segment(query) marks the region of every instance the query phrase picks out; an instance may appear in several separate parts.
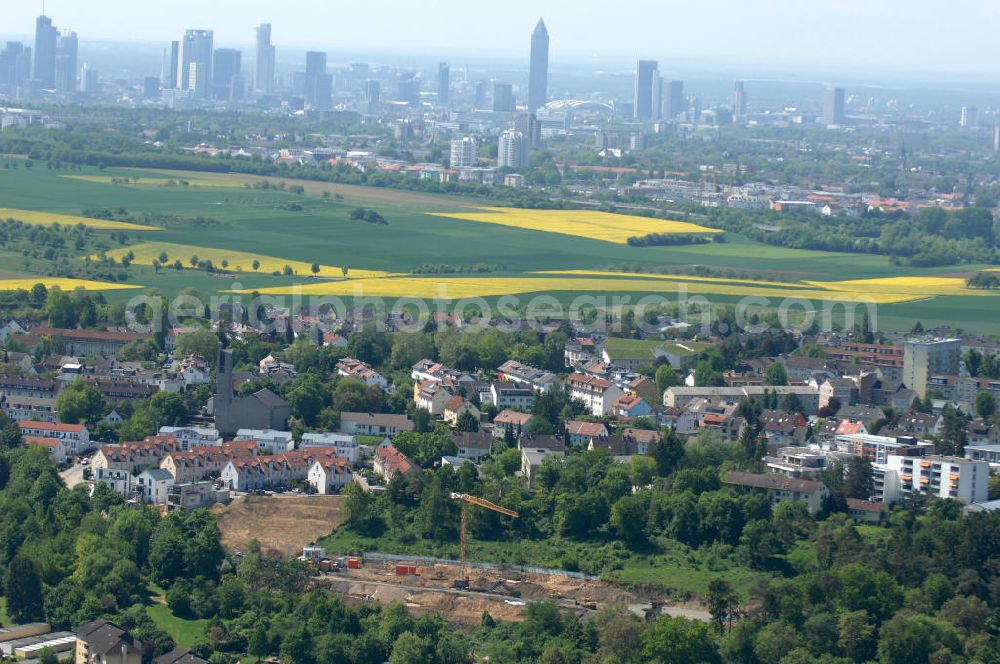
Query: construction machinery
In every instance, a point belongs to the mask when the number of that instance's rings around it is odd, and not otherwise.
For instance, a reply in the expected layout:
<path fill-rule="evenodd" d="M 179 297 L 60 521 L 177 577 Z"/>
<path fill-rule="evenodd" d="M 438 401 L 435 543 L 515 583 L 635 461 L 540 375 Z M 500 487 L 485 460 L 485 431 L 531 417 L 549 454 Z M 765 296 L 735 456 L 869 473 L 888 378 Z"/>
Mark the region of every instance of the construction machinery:
<path fill-rule="evenodd" d="M 461 530 L 460 534 L 461 550 L 460 559 L 462 570 L 462 575 L 460 579 L 456 579 L 453 584 L 454 589 L 469 590 L 469 582 L 466 568 L 467 538 L 468 505 L 476 505 L 513 518 L 517 518 L 519 513 L 495 504 L 487 500 L 466 494 L 451 492 L 450 497 L 455 500 L 461 501 Z"/>

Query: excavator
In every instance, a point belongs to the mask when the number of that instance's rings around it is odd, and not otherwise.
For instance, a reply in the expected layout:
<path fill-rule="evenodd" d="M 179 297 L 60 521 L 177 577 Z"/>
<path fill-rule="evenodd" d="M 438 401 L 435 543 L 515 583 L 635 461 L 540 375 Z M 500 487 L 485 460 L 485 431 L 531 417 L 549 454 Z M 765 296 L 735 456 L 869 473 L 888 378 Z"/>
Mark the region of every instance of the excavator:
<path fill-rule="evenodd" d="M 461 501 L 461 531 L 460 535 L 461 547 L 461 557 L 462 577 L 453 581 L 453 587 L 460 590 L 469 590 L 470 586 L 466 566 L 467 544 L 468 536 L 467 532 L 468 510 L 468 505 L 476 505 L 513 518 L 519 517 L 517 512 L 495 504 L 487 500 L 466 494 L 453 492 L 449 496 L 455 500 Z"/>

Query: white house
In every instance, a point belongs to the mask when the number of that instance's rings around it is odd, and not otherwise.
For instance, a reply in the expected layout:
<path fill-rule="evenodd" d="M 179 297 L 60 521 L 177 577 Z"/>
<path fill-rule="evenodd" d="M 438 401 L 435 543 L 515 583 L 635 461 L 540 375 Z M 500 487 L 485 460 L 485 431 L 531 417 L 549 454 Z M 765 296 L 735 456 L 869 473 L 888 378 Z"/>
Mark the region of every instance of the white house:
<path fill-rule="evenodd" d="M 268 429 L 238 429 L 234 440 L 239 441 L 255 441 L 258 445 L 258 449 L 262 452 L 266 449 L 271 449 L 273 453 L 277 453 L 294 450 L 295 446 L 293 436 L 291 432 Z"/>
<path fill-rule="evenodd" d="M 147 469 L 138 475 L 135 481 L 135 487 L 142 496 L 145 502 L 149 504 L 163 505 L 167 504 L 167 498 L 174 483 L 174 478 L 169 472 L 161 468 Z"/>
<path fill-rule="evenodd" d="M 29 420 L 23 420 L 18 423 L 23 437 L 56 439 L 62 442 L 66 449 L 66 454 L 75 456 L 94 448 L 90 441 L 88 428 L 79 424 L 72 424 L 45 422 Z"/>
<path fill-rule="evenodd" d="M 62 441 L 56 438 L 32 437 L 23 437 L 23 441 L 25 445 L 38 445 L 46 449 L 51 459 L 59 466 L 67 462 L 67 450 Z"/>
<path fill-rule="evenodd" d="M 584 403 L 591 415 L 599 417 L 611 413 L 614 404 L 625 392 L 611 382 L 601 378 L 584 374 L 574 373 L 565 380 L 571 397 Z"/>
<path fill-rule="evenodd" d="M 161 435 L 169 435 L 175 437 L 179 446 L 182 451 L 186 451 L 196 447 L 221 446 L 223 441 L 217 429 L 206 427 L 187 427 L 161 426 L 158 433 Z"/>
<path fill-rule="evenodd" d="M 510 359 L 498 368 L 498 376 L 500 380 L 507 381 L 523 386 L 540 393 L 547 392 L 560 383 L 558 377 L 553 373 Z"/>
<path fill-rule="evenodd" d="M 341 460 L 333 459 L 322 459 L 314 462 L 308 472 L 308 483 L 320 494 L 328 494 L 338 492 L 351 481 L 353 476 L 351 471 Z"/>
<path fill-rule="evenodd" d="M 306 433 L 302 435 L 301 446 L 303 449 L 311 447 L 326 447 L 333 448 L 338 456 L 348 460 L 352 466 L 357 462 L 359 454 L 359 446 L 356 437 L 352 435 L 337 433 Z"/>
<path fill-rule="evenodd" d="M 443 414 L 446 405 L 453 395 L 442 384 L 432 381 L 422 381 L 414 385 L 414 402 L 417 408 L 428 411 L 435 416 L 439 416 Z"/>
<path fill-rule="evenodd" d="M 348 377 L 354 378 L 369 386 L 374 386 L 388 393 L 393 392 L 393 387 L 388 380 L 365 363 L 359 360 L 348 357 L 340 360 L 336 366 L 338 375 Z"/>
<path fill-rule="evenodd" d="M 527 411 L 531 409 L 535 400 L 536 392 L 529 387 L 507 385 L 500 383 L 492 383 L 490 387 L 490 401 L 498 410 L 513 409 L 523 411 Z"/>

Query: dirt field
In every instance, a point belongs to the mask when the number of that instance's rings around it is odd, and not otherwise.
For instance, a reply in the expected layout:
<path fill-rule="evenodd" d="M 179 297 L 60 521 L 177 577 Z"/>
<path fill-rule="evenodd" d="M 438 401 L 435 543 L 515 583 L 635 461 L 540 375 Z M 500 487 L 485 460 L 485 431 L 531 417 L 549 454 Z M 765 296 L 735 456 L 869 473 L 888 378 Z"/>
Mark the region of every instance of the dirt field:
<path fill-rule="evenodd" d="M 287 558 L 298 556 L 301 552 L 302 547 L 330 533 L 341 521 L 341 496 L 310 496 L 282 495 L 278 496 L 264 496 L 240 497 L 227 506 L 216 505 L 212 511 L 217 515 L 222 537 L 222 543 L 228 550 L 243 551 L 251 539 L 255 538 L 260 542 L 263 553 Z"/>
<path fill-rule="evenodd" d="M 471 592 L 454 590 L 451 586 L 454 579 L 460 577 L 461 571 L 458 567 L 445 565 L 418 566 L 419 576 L 400 576 L 395 574 L 395 563 L 368 562 L 362 569 L 345 571 L 320 577 L 319 583 L 327 585 L 335 592 L 356 601 L 403 602 L 415 613 L 437 613 L 451 621 L 469 625 L 479 625 L 483 611 L 488 611 L 496 620 L 515 621 L 523 619 L 526 604 L 533 601 L 554 600 L 564 609 L 576 611 L 583 615 L 591 611 L 575 603 L 577 599 L 588 598 L 599 606 L 618 605 L 633 607 L 639 613 L 651 598 L 642 598 L 624 589 L 599 581 L 586 581 L 555 575 L 519 574 L 506 576 L 502 573 L 470 569 Z M 663 607 L 664 613 L 708 621 L 709 614 L 698 606 L 672 605 Z M 495 581 L 504 581 L 504 589 L 485 592 Z"/>

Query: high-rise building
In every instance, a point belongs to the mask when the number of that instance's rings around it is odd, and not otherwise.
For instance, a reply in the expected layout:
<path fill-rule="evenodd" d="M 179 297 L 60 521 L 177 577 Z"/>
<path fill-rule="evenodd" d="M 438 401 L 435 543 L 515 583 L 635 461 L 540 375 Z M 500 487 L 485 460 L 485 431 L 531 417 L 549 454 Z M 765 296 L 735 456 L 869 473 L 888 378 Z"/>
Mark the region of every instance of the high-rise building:
<path fill-rule="evenodd" d="M 660 120 L 662 117 L 663 95 L 663 90 L 664 82 L 658 70 L 653 73 L 651 98 L 652 120 Z"/>
<path fill-rule="evenodd" d="M 179 78 L 180 48 L 180 41 L 175 40 L 170 43 L 169 48 L 164 50 L 164 62 L 161 70 L 162 84 L 164 89 L 177 89 Z"/>
<path fill-rule="evenodd" d="M 58 31 L 49 17 L 42 15 L 36 19 L 36 24 L 33 77 L 42 89 L 54 89 L 55 85 L 56 50 L 57 49 Z"/>
<path fill-rule="evenodd" d="M 20 42 L 7 42 L 4 48 L 0 53 L 0 86 L 9 86 L 13 91 L 31 76 L 31 49 L 26 47 Z"/>
<path fill-rule="evenodd" d="M 55 81 L 54 89 L 61 94 L 70 94 L 76 92 L 78 88 L 77 80 L 78 74 L 78 42 L 77 33 L 70 31 L 65 31 L 57 37 L 55 67 Z"/>
<path fill-rule="evenodd" d="M 974 107 L 963 106 L 961 109 L 960 120 L 960 126 L 963 128 L 975 128 L 978 124 L 978 110 Z"/>
<path fill-rule="evenodd" d="M 518 169 L 528 168 L 530 164 L 530 149 L 527 138 L 518 131 L 512 129 L 505 131 L 500 135 L 498 145 L 498 167 Z"/>
<path fill-rule="evenodd" d="M 664 81 L 663 89 L 664 91 L 662 118 L 668 120 L 674 120 L 682 113 L 687 112 L 687 105 L 684 98 L 684 86 L 683 81 L 675 80 Z"/>
<path fill-rule="evenodd" d="M 146 99 L 156 99 L 160 97 L 160 80 L 156 77 L 146 77 L 143 81 L 143 97 Z"/>
<path fill-rule="evenodd" d="M 1000 123 L 996 123 L 994 126 L 993 150 L 1000 153 Z"/>
<path fill-rule="evenodd" d="M 85 65 L 82 72 L 81 79 L 81 91 L 86 95 L 93 96 L 99 93 L 100 89 L 100 84 L 99 75 L 97 71 Z M 153 81 L 157 80 L 154 76 Z"/>
<path fill-rule="evenodd" d="M 903 373 L 902 382 L 909 388 L 913 390 L 922 398 L 926 397 L 929 379 L 934 376 L 958 376 L 962 351 L 961 340 L 952 338 L 922 337 L 907 340 L 904 344 Z"/>
<path fill-rule="evenodd" d="M 739 120 L 744 119 L 747 114 L 747 99 L 744 81 L 735 81 L 732 96 L 731 108 L 734 119 Z"/>
<path fill-rule="evenodd" d="M 539 147 L 541 144 L 541 125 L 535 113 L 529 112 L 519 114 L 515 117 L 513 125 L 514 130 L 524 135 L 528 139 L 529 147 Z"/>
<path fill-rule="evenodd" d="M 474 107 L 477 109 L 487 109 L 487 85 L 486 81 L 478 81 L 475 86 L 474 97 Z"/>
<path fill-rule="evenodd" d="M 829 87 L 825 89 L 823 109 L 823 123 L 828 126 L 844 124 L 845 118 L 845 89 L 840 87 Z"/>
<path fill-rule="evenodd" d="M 468 136 L 451 140 L 450 147 L 450 166 L 455 169 L 466 168 L 472 168 L 478 166 L 479 154 L 478 145 L 473 137 Z"/>
<path fill-rule="evenodd" d="M 420 81 L 413 72 L 409 72 L 401 75 L 397 83 L 397 99 L 402 102 L 415 106 L 419 103 L 420 91 Z"/>
<path fill-rule="evenodd" d="M 274 93 L 275 85 L 275 48 L 271 42 L 271 23 L 263 23 L 256 28 L 256 55 L 254 87 L 258 93 L 268 95 Z"/>
<path fill-rule="evenodd" d="M 237 49 L 215 49 L 213 57 L 213 98 L 228 101 L 240 101 L 243 97 L 244 80 L 241 73 L 242 63 L 242 53 Z"/>
<path fill-rule="evenodd" d="M 177 73 L 177 89 L 188 91 L 193 97 L 203 99 L 208 97 L 211 91 L 214 44 L 214 33 L 210 30 L 189 29 L 185 33 L 179 45 Z"/>
<path fill-rule="evenodd" d="M 450 78 L 450 68 L 447 62 L 441 62 L 438 67 L 437 90 L 437 101 L 439 106 L 448 106 L 449 102 Z"/>
<path fill-rule="evenodd" d="M 373 114 L 378 112 L 381 102 L 381 83 L 377 80 L 370 79 L 366 81 L 365 94 L 365 99 L 367 103 L 367 109 L 368 113 Z"/>
<path fill-rule="evenodd" d="M 503 82 L 494 82 L 493 103 L 493 112 L 513 113 L 516 108 L 512 84 Z"/>
<path fill-rule="evenodd" d="M 540 18 L 533 31 L 531 37 L 530 65 L 529 74 L 528 101 L 528 111 L 533 112 L 547 103 L 548 91 L 549 37 L 544 21 Z"/>
<path fill-rule="evenodd" d="M 331 108 L 333 80 L 331 75 L 327 73 L 327 56 L 326 52 L 308 51 L 306 55 L 306 62 L 303 94 L 307 104 L 317 109 L 327 109 Z"/>
<path fill-rule="evenodd" d="M 653 80 L 658 74 L 658 62 L 650 60 L 639 60 L 637 64 L 635 81 L 633 110 L 635 119 L 653 119 L 654 102 L 653 98 L 654 90 Z"/>

